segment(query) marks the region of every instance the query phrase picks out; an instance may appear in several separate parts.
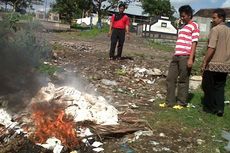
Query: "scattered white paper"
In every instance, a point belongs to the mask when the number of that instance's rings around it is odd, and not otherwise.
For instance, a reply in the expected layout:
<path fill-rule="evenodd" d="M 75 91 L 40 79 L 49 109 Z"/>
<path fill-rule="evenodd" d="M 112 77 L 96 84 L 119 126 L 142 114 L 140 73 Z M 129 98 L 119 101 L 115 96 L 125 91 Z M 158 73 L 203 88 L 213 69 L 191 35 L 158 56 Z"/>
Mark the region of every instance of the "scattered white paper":
<path fill-rule="evenodd" d="M 96 141 L 91 145 L 96 148 L 102 145 L 103 145 L 103 143 Z"/>
<path fill-rule="evenodd" d="M 102 148 L 94 148 L 93 151 L 98 152 L 104 151 L 104 149 Z"/>

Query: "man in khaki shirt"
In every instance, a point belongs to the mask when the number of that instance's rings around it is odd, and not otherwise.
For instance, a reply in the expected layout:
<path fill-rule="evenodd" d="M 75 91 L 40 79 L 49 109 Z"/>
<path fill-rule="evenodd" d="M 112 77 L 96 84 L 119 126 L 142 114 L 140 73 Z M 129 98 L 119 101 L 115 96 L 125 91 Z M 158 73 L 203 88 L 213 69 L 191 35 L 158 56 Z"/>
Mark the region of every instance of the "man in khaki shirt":
<path fill-rule="evenodd" d="M 222 9 L 217 9 L 213 12 L 212 16 L 213 26 L 214 26 L 211 30 L 209 36 L 208 49 L 204 58 L 202 66 L 203 75 L 202 86 L 204 92 L 203 109 L 206 112 L 215 114 L 218 116 L 223 116 L 224 112 L 224 89 L 228 72 L 230 72 L 230 28 L 225 25 L 225 21 L 226 15 L 225 11 Z"/>

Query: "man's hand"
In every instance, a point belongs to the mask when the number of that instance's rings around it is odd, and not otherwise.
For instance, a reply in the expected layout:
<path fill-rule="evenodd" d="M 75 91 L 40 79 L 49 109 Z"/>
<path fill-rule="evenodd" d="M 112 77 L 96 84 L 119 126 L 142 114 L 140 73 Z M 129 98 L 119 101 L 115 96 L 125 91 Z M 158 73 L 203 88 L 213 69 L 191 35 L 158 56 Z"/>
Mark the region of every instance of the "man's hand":
<path fill-rule="evenodd" d="M 191 59 L 189 58 L 187 62 L 187 66 L 188 68 L 192 68 L 193 64 L 193 59 Z"/>
<path fill-rule="evenodd" d="M 130 33 L 126 33 L 126 36 L 129 41 L 130 39 Z"/>
<path fill-rule="evenodd" d="M 106 35 L 109 37 L 111 37 L 112 32 L 110 30 L 109 33 Z"/>
<path fill-rule="evenodd" d="M 205 69 L 206 69 L 207 63 L 203 61 L 202 65 L 201 66 L 201 73 L 202 75 Z"/>

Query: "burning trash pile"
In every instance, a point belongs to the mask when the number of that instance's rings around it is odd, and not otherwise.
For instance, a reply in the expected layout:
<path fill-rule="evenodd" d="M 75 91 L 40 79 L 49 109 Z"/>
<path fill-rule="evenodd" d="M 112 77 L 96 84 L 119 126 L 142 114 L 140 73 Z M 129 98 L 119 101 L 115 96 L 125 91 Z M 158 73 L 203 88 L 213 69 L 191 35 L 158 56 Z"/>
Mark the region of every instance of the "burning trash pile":
<path fill-rule="evenodd" d="M 73 120 L 76 122 L 85 121 L 91 121 L 96 123 L 97 124 L 109 125 L 113 125 L 118 123 L 118 112 L 115 107 L 107 103 L 107 101 L 101 96 L 96 96 L 81 92 L 72 87 L 65 86 L 63 87 L 55 88 L 54 84 L 49 83 L 47 87 L 42 88 L 39 92 L 37 97 L 32 100 L 32 103 L 36 103 L 37 101 L 50 102 L 54 101 L 60 104 L 63 104 L 67 106 L 65 110 L 65 114 L 73 116 Z"/>
<path fill-rule="evenodd" d="M 90 122 L 91 124 L 110 125 L 114 125 L 118 124 L 118 110 L 107 102 L 103 97 L 99 96 L 92 95 L 85 93 L 79 91 L 72 87 L 65 86 L 56 88 L 53 84 L 49 83 L 47 87 L 43 87 L 31 101 L 30 105 L 24 110 L 28 113 L 17 114 L 17 117 L 13 117 L 7 113 L 4 109 L 0 109 L 0 125 L 4 125 L 4 128 L 0 130 L 5 131 L 14 130 L 16 134 L 21 134 L 25 137 L 27 137 L 33 142 L 47 149 L 51 149 L 56 153 L 62 152 L 63 148 L 68 148 L 72 150 L 78 147 L 80 143 L 90 146 L 94 151 L 99 152 L 104 150 L 100 147 L 103 143 L 97 141 L 89 142 L 88 138 L 92 139 L 91 135 L 93 135 L 90 130 L 90 129 L 85 126 L 86 122 Z M 0 148 L 2 143 L 9 141 L 9 139 L 4 138 L 3 142 L 0 142 Z M 12 119 L 17 118 L 13 123 Z M 1 133 L 1 139 L 3 136 Z M 100 145 L 94 145 L 99 143 Z"/>

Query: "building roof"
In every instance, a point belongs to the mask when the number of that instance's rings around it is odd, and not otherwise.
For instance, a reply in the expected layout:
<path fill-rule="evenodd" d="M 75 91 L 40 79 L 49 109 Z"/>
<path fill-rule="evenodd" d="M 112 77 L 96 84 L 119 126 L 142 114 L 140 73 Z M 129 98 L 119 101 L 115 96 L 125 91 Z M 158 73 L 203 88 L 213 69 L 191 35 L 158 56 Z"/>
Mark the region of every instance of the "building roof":
<path fill-rule="evenodd" d="M 212 12 L 217 8 L 207 8 L 205 9 L 201 9 L 194 14 L 194 16 L 197 16 L 202 17 L 211 18 Z M 226 18 L 230 18 L 230 7 L 226 8 L 222 8 L 225 10 L 226 14 Z"/>

